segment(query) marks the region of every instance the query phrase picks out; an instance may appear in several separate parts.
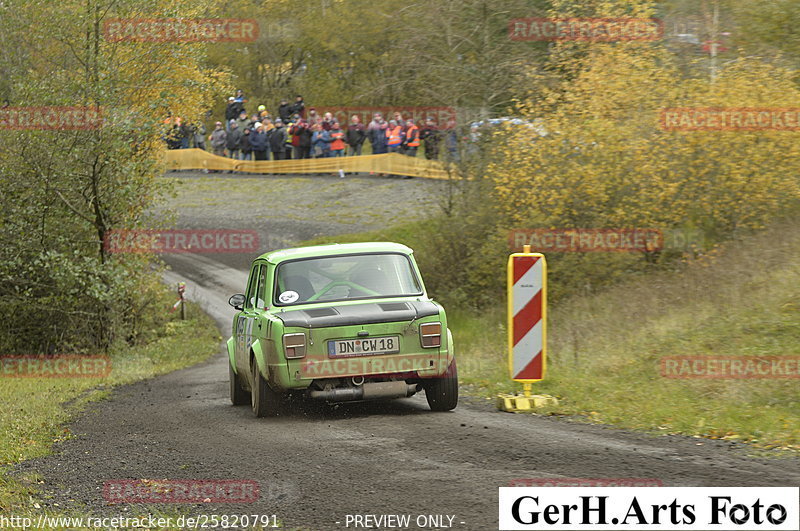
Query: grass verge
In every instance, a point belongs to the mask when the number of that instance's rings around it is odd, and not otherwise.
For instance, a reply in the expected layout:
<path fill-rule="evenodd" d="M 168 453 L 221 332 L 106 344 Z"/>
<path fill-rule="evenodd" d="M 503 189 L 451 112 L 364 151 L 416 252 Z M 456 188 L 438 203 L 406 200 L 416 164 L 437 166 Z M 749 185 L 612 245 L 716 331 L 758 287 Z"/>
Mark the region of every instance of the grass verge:
<path fill-rule="evenodd" d="M 795 220 L 730 243 L 686 264 L 679 272 L 659 272 L 634 278 L 595 295 L 572 297 L 550 309 L 548 343 L 549 359 L 547 379 L 534 385 L 535 392 L 555 395 L 561 403 L 542 412 L 575 416 L 589 421 L 657 432 L 746 442 L 761 448 L 800 451 L 800 397 L 797 379 L 672 379 L 661 377 L 661 358 L 667 356 L 800 356 L 800 270 L 795 262 L 800 253 L 800 230 Z M 509 380 L 506 361 L 505 308 L 501 303 L 478 312 L 448 308 L 449 323 L 455 338 L 461 382 L 466 393 L 484 397 L 521 390 L 521 385 Z M 414 245 L 423 233 L 418 223 L 374 232 L 317 239 L 313 243 L 389 240 Z"/>
<path fill-rule="evenodd" d="M 3 428 L 0 432 L 0 514 L 12 514 L 22 516 L 40 513 L 35 497 L 38 478 L 31 476 L 18 479 L 9 475 L 10 468 L 16 463 L 50 453 L 53 444 L 71 436 L 69 430 L 64 424 L 89 403 L 107 396 L 112 387 L 164 374 L 199 362 L 218 352 L 221 339 L 213 321 L 196 306 L 190 303 L 187 309 L 188 320 L 181 321 L 178 313 L 167 310 L 173 301 L 173 294 L 165 291 L 159 307 L 164 308 L 159 317 L 159 326 L 152 341 L 140 346 L 118 346 L 110 352 L 111 370 L 105 378 L 24 378 L 0 377 L 0 424 Z"/>

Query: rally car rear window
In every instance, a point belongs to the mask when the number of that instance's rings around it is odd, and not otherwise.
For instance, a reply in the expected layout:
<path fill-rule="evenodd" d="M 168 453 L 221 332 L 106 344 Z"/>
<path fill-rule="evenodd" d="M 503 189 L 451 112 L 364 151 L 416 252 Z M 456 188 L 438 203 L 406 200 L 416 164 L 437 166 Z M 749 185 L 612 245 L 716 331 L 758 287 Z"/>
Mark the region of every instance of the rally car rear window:
<path fill-rule="evenodd" d="M 349 300 L 422 295 L 422 289 L 408 256 L 397 253 L 370 253 L 332 256 L 302 259 L 284 262 L 279 265 L 276 272 L 276 289 L 274 295 L 274 305 L 282 306 L 312 302 L 328 302 Z"/>

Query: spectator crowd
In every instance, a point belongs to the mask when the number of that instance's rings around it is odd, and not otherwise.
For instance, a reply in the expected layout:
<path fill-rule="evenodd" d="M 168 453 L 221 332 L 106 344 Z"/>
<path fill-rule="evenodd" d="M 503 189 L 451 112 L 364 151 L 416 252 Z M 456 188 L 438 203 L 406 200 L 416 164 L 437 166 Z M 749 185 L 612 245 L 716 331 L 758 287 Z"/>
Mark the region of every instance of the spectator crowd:
<path fill-rule="evenodd" d="M 416 157 L 419 147 L 423 145 L 426 159 L 438 159 L 444 133 L 432 119 L 426 119 L 421 128 L 410 118 L 404 118 L 400 112 L 395 112 L 388 122 L 380 112 L 375 112 L 370 123 L 363 125 L 358 115 L 353 115 L 348 124 L 343 126 L 329 111 L 320 116 L 312 106 L 307 109 L 302 95 L 297 95 L 292 103 L 282 99 L 275 115 L 270 114 L 265 105 L 259 105 L 256 111 L 249 114 L 242 89 L 237 91 L 236 95 L 229 97 L 225 112 L 225 120 L 216 122 L 210 135 L 203 124 L 185 124 L 180 118 L 170 119 L 164 139 L 169 149 L 184 149 L 193 147 L 205 150 L 208 145 L 215 155 L 241 160 L 276 160 L 360 156 L 364 145 L 368 140 L 373 154 L 396 153 Z M 451 141 L 448 135 L 446 142 L 449 152 Z"/>

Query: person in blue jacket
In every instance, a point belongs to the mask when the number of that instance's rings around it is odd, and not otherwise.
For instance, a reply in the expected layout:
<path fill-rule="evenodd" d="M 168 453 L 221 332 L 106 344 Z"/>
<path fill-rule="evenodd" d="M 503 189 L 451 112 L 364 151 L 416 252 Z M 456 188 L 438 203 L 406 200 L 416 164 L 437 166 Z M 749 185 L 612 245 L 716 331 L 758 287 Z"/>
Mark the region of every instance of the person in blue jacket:
<path fill-rule="evenodd" d="M 257 121 L 250 137 L 250 141 L 255 161 L 263 160 L 269 160 L 268 136 L 264 125 Z"/>
<path fill-rule="evenodd" d="M 367 134 L 372 146 L 373 154 L 384 154 L 388 152 L 388 138 L 386 134 L 388 127 L 387 121 L 381 120 L 375 128 L 371 129 Z"/>
<path fill-rule="evenodd" d="M 315 124 L 312 128 L 313 133 L 312 136 L 312 149 L 313 157 L 320 158 L 330 157 L 331 155 L 330 147 L 331 143 L 331 139 L 330 132 L 324 129 L 321 124 Z"/>

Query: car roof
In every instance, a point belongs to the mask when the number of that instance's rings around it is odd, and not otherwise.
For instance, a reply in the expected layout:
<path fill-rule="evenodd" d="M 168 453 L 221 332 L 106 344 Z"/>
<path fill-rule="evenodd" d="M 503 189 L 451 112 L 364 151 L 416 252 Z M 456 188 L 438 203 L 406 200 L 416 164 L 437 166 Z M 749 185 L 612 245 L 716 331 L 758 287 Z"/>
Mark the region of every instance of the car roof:
<path fill-rule="evenodd" d="M 401 244 L 390 242 L 365 242 L 361 243 L 331 244 L 282 249 L 268 252 L 259 256 L 258 259 L 262 259 L 274 264 L 293 259 L 350 254 L 369 253 L 399 253 L 409 255 L 413 253 L 413 250 L 406 246 Z"/>

